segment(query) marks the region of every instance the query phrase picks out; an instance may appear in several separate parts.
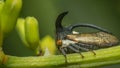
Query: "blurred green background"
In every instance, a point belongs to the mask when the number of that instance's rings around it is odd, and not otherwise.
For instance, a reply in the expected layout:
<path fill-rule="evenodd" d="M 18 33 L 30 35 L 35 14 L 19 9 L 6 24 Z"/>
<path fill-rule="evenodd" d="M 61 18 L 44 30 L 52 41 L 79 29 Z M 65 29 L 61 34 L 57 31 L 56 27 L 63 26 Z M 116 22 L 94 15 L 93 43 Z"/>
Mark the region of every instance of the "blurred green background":
<path fill-rule="evenodd" d="M 94 24 L 107 29 L 112 32 L 118 37 L 120 38 L 119 25 L 120 27 L 120 0 L 23 0 L 23 5 L 22 10 L 19 16 L 24 18 L 28 16 L 33 16 L 37 18 L 39 22 L 39 25 L 40 39 L 47 35 L 49 35 L 55 38 L 55 21 L 58 15 L 59 14 L 65 11 L 69 11 L 69 14 L 65 17 L 63 21 L 63 25 L 66 26 L 71 24 L 80 23 L 85 23 Z M 18 56 L 27 56 L 34 55 L 33 52 L 26 47 L 24 45 L 20 39 L 15 29 L 10 33 L 9 33 L 8 37 L 4 39 L 3 47 L 6 54 Z M 86 31 L 87 33 L 87 30 L 80 30 L 82 31 Z"/>

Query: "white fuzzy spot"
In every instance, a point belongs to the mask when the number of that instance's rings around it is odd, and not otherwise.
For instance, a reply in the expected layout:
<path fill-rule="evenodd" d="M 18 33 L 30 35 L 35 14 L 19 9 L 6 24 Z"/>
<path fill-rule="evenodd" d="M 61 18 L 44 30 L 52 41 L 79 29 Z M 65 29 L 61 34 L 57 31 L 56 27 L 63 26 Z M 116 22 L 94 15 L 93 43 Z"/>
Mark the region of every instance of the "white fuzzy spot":
<path fill-rule="evenodd" d="M 74 34 L 79 34 L 79 32 L 73 31 L 71 32 Z"/>
<path fill-rule="evenodd" d="M 69 40 L 62 40 L 62 47 L 66 47 L 70 45 L 71 44 L 77 43 L 76 42 Z"/>
<path fill-rule="evenodd" d="M 46 56 L 50 55 L 50 54 L 49 50 L 46 46 L 44 56 Z"/>

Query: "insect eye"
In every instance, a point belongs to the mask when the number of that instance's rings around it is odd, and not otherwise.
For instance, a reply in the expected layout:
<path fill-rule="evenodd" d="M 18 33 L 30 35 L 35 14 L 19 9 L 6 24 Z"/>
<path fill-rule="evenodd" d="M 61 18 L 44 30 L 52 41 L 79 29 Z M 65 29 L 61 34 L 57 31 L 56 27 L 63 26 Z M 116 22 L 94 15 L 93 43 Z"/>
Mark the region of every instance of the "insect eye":
<path fill-rule="evenodd" d="M 57 45 L 62 45 L 62 40 L 57 40 Z"/>

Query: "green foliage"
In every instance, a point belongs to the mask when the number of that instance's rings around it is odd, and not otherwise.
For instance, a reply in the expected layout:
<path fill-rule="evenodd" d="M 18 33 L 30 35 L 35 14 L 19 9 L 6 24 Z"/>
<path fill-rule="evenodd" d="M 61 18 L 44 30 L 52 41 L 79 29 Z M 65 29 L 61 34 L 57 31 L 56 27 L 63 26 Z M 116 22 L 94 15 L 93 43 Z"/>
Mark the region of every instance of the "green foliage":
<path fill-rule="evenodd" d="M 29 47 L 29 45 L 26 40 L 25 31 L 25 19 L 21 18 L 18 18 L 16 26 L 16 29 L 19 35 L 19 36 L 24 44 L 28 47 Z"/>
<path fill-rule="evenodd" d="M 56 49 L 55 40 L 53 39 L 48 35 L 49 36 L 46 36 L 42 39 L 40 44 L 40 48 L 42 51 L 43 55 L 47 56 L 50 55 L 55 55 L 56 53 L 57 47 Z"/>
<path fill-rule="evenodd" d="M 1 27 L 1 21 L 0 24 L 0 48 L 1 48 L 3 40 L 2 28 Z M 1 11 L 4 5 L 4 2 L 2 1 L 0 1 L 0 14 L 1 16 Z"/>
<path fill-rule="evenodd" d="M 39 43 L 39 31 L 38 22 L 36 18 L 32 17 L 27 17 L 25 20 L 25 33 L 26 39 L 31 49 L 36 49 L 38 47 Z"/>
<path fill-rule="evenodd" d="M 36 52 L 38 53 L 36 54 L 39 54 L 38 50 L 39 42 L 39 29 L 37 19 L 33 17 L 28 17 L 25 19 L 21 18 L 20 17 L 17 21 L 16 29 L 21 39 L 24 44 L 25 45 L 30 49 L 31 49 Z"/>
<path fill-rule="evenodd" d="M 20 12 L 22 5 L 22 0 L 6 0 L 2 10 L 1 11 L 0 19 L 1 18 L 0 20 L 2 21 L 0 21 L 2 26 L 1 25 L 2 29 L 2 30 L 4 34 L 8 34 L 12 29 L 13 31 L 14 26 L 15 28 L 17 18 Z M 8 25 L 9 25 L 9 26 L 8 27 Z"/>

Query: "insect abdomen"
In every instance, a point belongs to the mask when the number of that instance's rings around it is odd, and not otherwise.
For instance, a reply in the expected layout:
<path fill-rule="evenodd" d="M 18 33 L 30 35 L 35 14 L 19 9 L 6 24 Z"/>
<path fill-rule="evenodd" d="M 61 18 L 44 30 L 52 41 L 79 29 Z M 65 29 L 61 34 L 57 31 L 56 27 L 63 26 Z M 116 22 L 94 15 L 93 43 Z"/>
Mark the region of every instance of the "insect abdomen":
<path fill-rule="evenodd" d="M 110 34 L 103 32 L 99 32 L 95 33 L 89 33 L 79 34 L 75 34 L 67 35 L 67 38 L 71 40 L 75 41 L 79 43 L 82 43 L 90 45 L 94 45 L 100 47 L 107 47 L 117 45 L 119 42 L 119 40 L 114 36 Z"/>

